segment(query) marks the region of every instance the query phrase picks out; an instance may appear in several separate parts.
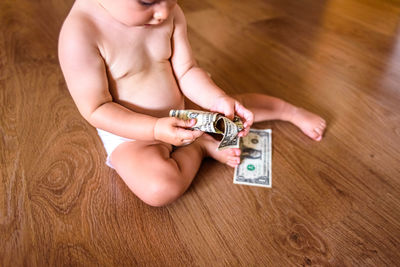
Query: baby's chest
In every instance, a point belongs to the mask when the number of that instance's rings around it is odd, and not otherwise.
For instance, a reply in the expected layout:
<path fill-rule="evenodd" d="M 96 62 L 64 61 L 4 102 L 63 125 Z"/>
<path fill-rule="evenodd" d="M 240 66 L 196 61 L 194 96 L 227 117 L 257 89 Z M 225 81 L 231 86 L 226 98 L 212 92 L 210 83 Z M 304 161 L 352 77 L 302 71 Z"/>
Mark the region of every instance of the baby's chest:
<path fill-rule="evenodd" d="M 168 61 L 172 54 L 171 35 L 171 31 L 162 28 L 160 29 L 154 29 L 147 32 L 131 32 L 130 35 L 124 35 L 119 38 L 113 38 L 108 41 L 103 56 L 106 62 L 109 71 L 115 79 L 129 75 L 137 74 L 137 73 L 149 71 L 154 64 L 160 62 Z"/>

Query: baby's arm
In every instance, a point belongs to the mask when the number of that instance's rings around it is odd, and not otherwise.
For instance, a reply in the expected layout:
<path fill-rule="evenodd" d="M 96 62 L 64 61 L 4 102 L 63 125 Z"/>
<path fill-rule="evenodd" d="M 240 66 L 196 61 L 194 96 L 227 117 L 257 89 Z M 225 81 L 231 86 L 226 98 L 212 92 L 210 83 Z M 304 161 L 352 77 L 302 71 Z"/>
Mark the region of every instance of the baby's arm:
<path fill-rule="evenodd" d="M 206 109 L 222 113 L 232 119 L 234 114 L 239 115 L 244 121 L 246 133 L 253 122 L 253 114 L 239 103 L 239 102 L 229 96 L 221 89 L 216 85 L 205 71 L 198 67 L 192 54 L 192 51 L 187 36 L 187 29 L 186 20 L 182 11 L 179 6 L 176 7 L 174 17 L 174 23 L 175 27 L 173 37 L 173 54 L 171 59 L 172 65 L 180 87 L 185 96 L 187 97 L 195 103 Z"/>
<path fill-rule="evenodd" d="M 187 36 L 187 29 L 186 20 L 182 11 L 178 5 L 175 9 L 174 18 L 174 25 L 175 27 L 172 42 L 173 40 L 173 54 L 171 60 L 172 65 L 180 87 L 185 96 L 197 104 L 206 109 L 210 109 L 210 99 L 215 99 L 218 97 L 226 95 L 224 91 L 214 84 L 210 77 L 205 71 L 198 67 L 193 56 L 192 51 Z"/>
<path fill-rule="evenodd" d="M 200 134 L 193 131 L 186 130 L 181 127 L 191 127 L 190 122 L 186 122 L 172 118 L 158 118 L 134 112 L 112 101 L 112 97 L 108 89 L 108 83 L 104 61 L 100 54 L 96 41 L 96 29 L 90 22 L 78 17 L 67 20 L 64 24 L 60 34 L 59 43 L 59 58 L 61 67 L 69 90 L 74 101 L 83 117 L 91 124 L 95 127 L 111 132 L 120 136 L 137 140 L 150 141 L 158 140 L 170 143 L 175 145 L 179 145 L 185 141 L 195 139 Z"/>

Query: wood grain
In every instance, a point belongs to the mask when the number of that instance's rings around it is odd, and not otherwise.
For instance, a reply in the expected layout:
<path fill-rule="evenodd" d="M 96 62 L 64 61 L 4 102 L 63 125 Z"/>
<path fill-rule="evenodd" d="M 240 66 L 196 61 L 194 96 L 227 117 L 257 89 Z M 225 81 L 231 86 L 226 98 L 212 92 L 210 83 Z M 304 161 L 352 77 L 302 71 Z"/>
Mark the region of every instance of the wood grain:
<path fill-rule="evenodd" d="M 328 130 L 321 144 L 311 141 L 292 125 L 280 121 L 263 122 L 254 127 L 273 129 L 273 189 L 254 188 L 232 184 L 233 170 L 212 160 L 206 160 L 190 188 L 181 199 L 166 207 L 154 208 L 145 205 L 132 194 L 115 172 L 104 164 L 105 152 L 95 130 L 80 116 L 68 92 L 58 64 L 57 43 L 59 29 L 73 1 L 51 1 L 2 0 L 0 7 L 0 266 L 9 266 L 274 266 L 398 266 L 400 262 L 400 104 L 400 0 L 287 0 L 211 1 L 179 0 L 186 14 L 190 41 L 199 64 L 209 72 L 217 83 L 229 93 L 261 92 L 276 96 L 320 114 L 328 120 Z"/>

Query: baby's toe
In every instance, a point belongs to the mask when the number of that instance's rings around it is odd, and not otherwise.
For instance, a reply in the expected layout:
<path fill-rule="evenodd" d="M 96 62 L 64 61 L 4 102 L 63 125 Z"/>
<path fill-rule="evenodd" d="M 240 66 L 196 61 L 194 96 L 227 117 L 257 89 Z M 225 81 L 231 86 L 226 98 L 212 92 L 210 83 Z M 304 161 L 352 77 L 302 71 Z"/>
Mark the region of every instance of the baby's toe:
<path fill-rule="evenodd" d="M 322 137 L 322 133 L 321 130 L 317 127 L 311 130 L 307 130 L 303 132 L 312 139 L 318 141 L 320 141 Z"/>
<path fill-rule="evenodd" d="M 230 163 L 225 164 L 228 165 L 230 167 L 234 168 L 239 164 Z"/>
<path fill-rule="evenodd" d="M 234 168 L 239 164 L 233 161 L 229 161 L 225 164 L 227 165 Z"/>
<path fill-rule="evenodd" d="M 323 128 L 321 127 L 318 127 L 314 128 L 314 130 L 318 135 L 322 135 L 323 131 Z"/>
<path fill-rule="evenodd" d="M 231 156 L 233 157 L 228 157 L 228 161 L 236 162 L 239 163 L 240 161 L 240 157 L 236 156 Z"/>
<path fill-rule="evenodd" d="M 241 152 L 242 151 L 238 148 L 231 148 L 229 151 L 229 155 L 233 157 L 237 157 L 240 156 Z"/>
<path fill-rule="evenodd" d="M 326 123 L 325 122 L 318 127 L 317 128 L 321 135 L 323 135 L 324 132 L 326 128 Z"/>
<path fill-rule="evenodd" d="M 228 165 L 233 167 L 237 166 L 240 162 L 240 157 L 232 156 L 234 157 L 228 157 L 227 162 Z"/>
<path fill-rule="evenodd" d="M 313 131 L 307 133 L 308 136 L 313 139 L 319 141 L 318 139 L 319 139 L 321 135 L 318 131 L 317 132 L 315 128 L 314 130 L 311 130 Z"/>
<path fill-rule="evenodd" d="M 315 141 L 320 141 L 322 139 L 323 131 L 324 133 L 324 128 L 322 127 L 316 127 L 314 130 L 314 135 L 313 139 L 317 140 Z"/>

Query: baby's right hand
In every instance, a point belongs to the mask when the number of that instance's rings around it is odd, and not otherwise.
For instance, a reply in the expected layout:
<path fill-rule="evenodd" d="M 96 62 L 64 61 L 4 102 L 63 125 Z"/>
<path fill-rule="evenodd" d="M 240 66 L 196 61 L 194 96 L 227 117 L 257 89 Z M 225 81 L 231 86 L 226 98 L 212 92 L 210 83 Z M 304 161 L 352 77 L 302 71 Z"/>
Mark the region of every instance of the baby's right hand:
<path fill-rule="evenodd" d="M 201 131 L 195 131 L 184 128 L 189 128 L 194 126 L 196 122 L 194 119 L 190 120 L 184 120 L 174 117 L 165 117 L 163 118 L 159 118 L 156 123 L 154 127 L 154 136 L 155 140 L 157 140 L 177 146 L 180 146 L 193 141 L 202 135 L 204 133 Z"/>

